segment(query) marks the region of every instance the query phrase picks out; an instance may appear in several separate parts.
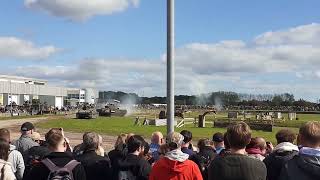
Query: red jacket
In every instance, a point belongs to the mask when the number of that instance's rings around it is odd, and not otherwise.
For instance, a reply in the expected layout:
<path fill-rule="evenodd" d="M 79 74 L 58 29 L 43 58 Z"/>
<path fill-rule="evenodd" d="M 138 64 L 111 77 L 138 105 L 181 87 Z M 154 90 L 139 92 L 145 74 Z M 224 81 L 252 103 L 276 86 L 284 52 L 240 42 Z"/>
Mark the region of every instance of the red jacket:
<path fill-rule="evenodd" d="M 189 160 L 187 160 L 183 162 L 173 161 L 167 158 L 163 157 L 153 166 L 151 173 L 149 177 L 149 180 L 203 180 L 201 173 L 197 165 L 193 162 Z"/>

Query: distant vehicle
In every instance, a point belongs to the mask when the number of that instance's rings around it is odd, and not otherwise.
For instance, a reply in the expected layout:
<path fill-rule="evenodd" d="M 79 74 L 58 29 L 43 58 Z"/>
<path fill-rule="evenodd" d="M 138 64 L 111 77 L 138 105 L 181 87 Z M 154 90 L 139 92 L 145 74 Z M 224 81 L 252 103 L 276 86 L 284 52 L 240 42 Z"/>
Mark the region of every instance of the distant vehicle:
<path fill-rule="evenodd" d="M 98 117 L 98 114 L 94 106 L 92 105 L 85 104 L 76 114 L 76 118 L 79 119 L 94 119 Z"/>
<path fill-rule="evenodd" d="M 127 110 L 125 109 L 120 109 L 120 101 L 116 100 L 113 100 L 113 103 L 107 103 L 103 108 L 97 109 L 97 111 L 99 114 L 99 116 L 103 116 L 108 117 L 115 116 L 122 117 L 126 115 L 127 114 Z"/>

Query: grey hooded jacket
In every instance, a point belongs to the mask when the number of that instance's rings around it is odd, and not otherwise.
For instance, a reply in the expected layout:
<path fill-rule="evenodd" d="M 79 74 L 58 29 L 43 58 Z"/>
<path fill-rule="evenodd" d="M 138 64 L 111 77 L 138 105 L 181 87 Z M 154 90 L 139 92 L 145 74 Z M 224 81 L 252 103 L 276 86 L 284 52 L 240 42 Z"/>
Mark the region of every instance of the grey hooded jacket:
<path fill-rule="evenodd" d="M 10 145 L 10 150 L 8 160 L 11 164 L 12 170 L 18 180 L 21 180 L 23 177 L 24 172 L 25 168 L 25 166 L 22 154 L 18 151 L 17 151 L 15 146 L 14 145 Z"/>

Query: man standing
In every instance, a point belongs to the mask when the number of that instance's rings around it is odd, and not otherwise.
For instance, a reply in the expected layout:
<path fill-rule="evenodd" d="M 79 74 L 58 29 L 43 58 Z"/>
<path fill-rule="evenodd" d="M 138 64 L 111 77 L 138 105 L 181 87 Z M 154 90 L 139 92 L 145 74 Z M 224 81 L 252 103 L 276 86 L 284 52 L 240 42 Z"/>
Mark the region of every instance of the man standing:
<path fill-rule="evenodd" d="M 27 157 L 26 156 L 27 151 L 32 147 L 37 146 L 39 146 L 39 144 L 32 140 L 31 136 L 34 131 L 34 126 L 33 124 L 29 122 L 26 122 L 22 124 L 21 129 L 21 137 L 12 144 L 15 145 L 17 150 L 21 153 L 25 160 L 26 160 Z"/>
<path fill-rule="evenodd" d="M 161 158 L 153 167 L 152 171 L 150 175 L 150 180 L 178 180 L 182 179 L 187 180 L 201 180 L 203 179 L 200 171 L 198 167 L 195 163 L 188 159 L 189 155 L 182 152 L 181 149 L 183 142 L 184 137 L 180 134 L 176 132 L 172 132 L 167 137 L 167 145 L 170 151 L 165 154 L 165 157 Z"/>
<path fill-rule="evenodd" d="M 279 180 L 307 180 L 313 180 L 320 179 L 320 122 L 314 122 L 309 122 L 304 125 L 300 128 L 298 137 L 298 141 L 302 147 L 299 152 L 299 154 L 289 161 L 283 167 L 280 175 Z"/>
<path fill-rule="evenodd" d="M 9 154 L 8 158 L 8 162 L 10 162 L 12 166 L 11 165 L 13 172 L 18 180 L 21 180 L 23 177 L 24 172 L 25 168 L 25 166 L 23 158 L 20 152 L 16 150 L 16 148 L 15 146 L 10 144 Z M 1 129 L 0 130 L 0 138 L 5 140 L 10 143 L 11 140 L 10 135 L 10 131 L 7 129 L 3 128 Z"/>
<path fill-rule="evenodd" d="M 245 122 L 241 122 L 234 125 L 229 126 L 226 133 L 226 137 L 230 145 L 231 149 L 231 153 L 226 155 L 223 157 L 217 157 L 214 159 L 209 167 L 209 180 L 237 180 L 241 179 L 246 180 L 266 180 L 267 171 L 265 166 L 263 162 L 259 160 L 249 157 L 246 154 L 245 148 L 249 143 L 251 139 L 251 131 L 249 126 Z"/>
<path fill-rule="evenodd" d="M 181 136 L 182 134 L 184 138 L 183 141 L 184 143 L 182 144 L 181 151 L 184 153 L 188 154 L 189 156 L 193 156 L 191 155 L 195 154 L 193 150 L 192 143 L 191 145 L 192 137 L 192 132 L 191 132 L 187 130 L 184 130 L 180 132 Z"/>
<path fill-rule="evenodd" d="M 213 141 L 214 148 L 216 153 L 219 154 L 220 154 L 221 151 L 225 149 L 224 144 L 224 135 L 222 133 L 218 132 L 214 134 L 212 139 Z"/>
<path fill-rule="evenodd" d="M 155 132 L 152 134 L 150 147 L 150 151 L 152 154 L 152 156 L 155 161 L 159 160 L 159 151 L 160 147 L 164 142 L 163 138 L 163 134 L 160 132 Z"/>
<path fill-rule="evenodd" d="M 296 134 L 290 129 L 281 129 L 281 130 L 277 132 L 276 136 L 277 142 L 277 146 L 275 147 L 273 152 L 265 158 L 263 162 L 264 162 L 267 168 L 267 179 L 273 180 L 277 180 L 280 174 L 282 166 L 290 160 L 296 155 L 297 155 L 299 150 L 297 146 L 293 144 L 296 138 Z"/>

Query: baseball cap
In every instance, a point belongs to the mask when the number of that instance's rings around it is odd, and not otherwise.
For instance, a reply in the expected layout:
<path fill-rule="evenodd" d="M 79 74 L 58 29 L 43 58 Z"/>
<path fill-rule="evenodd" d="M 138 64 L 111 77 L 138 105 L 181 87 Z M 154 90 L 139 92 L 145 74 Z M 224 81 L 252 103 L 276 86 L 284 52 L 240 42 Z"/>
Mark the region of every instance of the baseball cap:
<path fill-rule="evenodd" d="M 223 142 L 224 140 L 224 135 L 222 133 L 218 132 L 219 133 L 215 133 L 213 136 L 212 140 L 215 142 Z"/>
<path fill-rule="evenodd" d="M 34 125 L 30 122 L 26 122 L 24 123 L 23 123 L 21 127 L 21 131 L 26 131 L 33 130 L 34 129 Z"/>
<path fill-rule="evenodd" d="M 181 133 L 175 132 L 171 132 L 173 133 L 169 133 L 166 139 L 166 143 L 170 146 L 172 146 L 170 147 L 176 146 L 176 148 L 180 147 L 183 143 L 184 138 L 183 135 L 179 134 Z"/>

